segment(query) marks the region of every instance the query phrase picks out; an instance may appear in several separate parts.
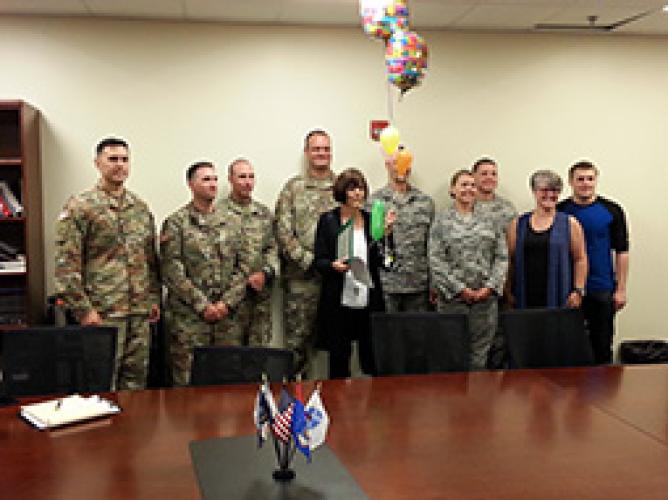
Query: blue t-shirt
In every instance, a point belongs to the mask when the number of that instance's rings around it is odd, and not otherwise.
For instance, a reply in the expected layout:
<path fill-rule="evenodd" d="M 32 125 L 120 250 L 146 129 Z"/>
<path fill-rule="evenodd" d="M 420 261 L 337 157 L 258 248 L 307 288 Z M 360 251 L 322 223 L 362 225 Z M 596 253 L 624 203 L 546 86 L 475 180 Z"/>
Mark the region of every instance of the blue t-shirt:
<path fill-rule="evenodd" d="M 586 286 L 587 292 L 608 291 L 613 292 L 616 285 L 612 257 L 612 250 L 619 253 L 628 251 L 629 247 L 627 226 L 623 210 L 617 203 L 599 196 L 589 205 L 579 205 L 570 198 L 561 202 L 557 206 L 558 210 L 573 216 L 577 219 L 583 228 L 585 236 L 589 268 Z"/>

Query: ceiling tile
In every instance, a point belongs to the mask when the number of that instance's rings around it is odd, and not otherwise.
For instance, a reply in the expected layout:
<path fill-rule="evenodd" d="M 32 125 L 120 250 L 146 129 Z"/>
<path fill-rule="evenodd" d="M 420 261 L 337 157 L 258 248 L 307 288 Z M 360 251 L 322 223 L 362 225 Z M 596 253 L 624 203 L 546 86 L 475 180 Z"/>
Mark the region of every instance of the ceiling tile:
<path fill-rule="evenodd" d="M 213 20 L 233 22 L 235 21 L 254 22 L 269 22 L 274 21 L 279 17 L 281 5 L 281 1 L 275 0 L 270 1 L 264 0 L 184 0 L 185 8 L 185 14 L 188 19 L 201 20 Z"/>
<path fill-rule="evenodd" d="M 459 19 L 467 14 L 474 6 L 472 1 L 452 2 L 437 2 L 431 1 L 415 4 L 409 4 L 411 8 L 409 12 L 411 24 L 416 27 L 429 28 L 438 28 L 452 26 Z"/>
<path fill-rule="evenodd" d="M 597 16 L 596 24 L 601 25 L 606 25 L 614 23 L 642 13 L 644 10 L 631 7 L 606 7 L 606 9 L 590 7 L 575 6 L 565 8 L 544 20 L 544 22 L 551 23 L 581 24 L 585 25 L 589 24 L 588 17 L 593 15 Z"/>
<path fill-rule="evenodd" d="M 184 11 L 183 6 L 183 0 L 112 0 L 84 0 L 91 12 L 96 15 L 107 16 L 132 17 L 163 18 L 183 18 Z"/>
<path fill-rule="evenodd" d="M 561 9 L 558 7 L 543 5 L 497 5 L 486 4 L 477 6 L 470 10 L 466 15 L 459 19 L 454 25 L 459 28 L 465 27 L 474 28 L 532 29 L 535 23 L 541 22 L 553 15 Z"/>
<path fill-rule="evenodd" d="M 0 0 L 0 13 L 9 14 L 36 14 L 51 15 L 84 15 L 89 13 L 83 0 Z"/>

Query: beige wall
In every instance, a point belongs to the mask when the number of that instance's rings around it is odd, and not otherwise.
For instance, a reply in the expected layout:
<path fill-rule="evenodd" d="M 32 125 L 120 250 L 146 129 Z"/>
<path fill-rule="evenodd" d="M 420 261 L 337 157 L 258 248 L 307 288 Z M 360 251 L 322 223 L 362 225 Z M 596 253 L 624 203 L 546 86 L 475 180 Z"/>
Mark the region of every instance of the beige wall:
<path fill-rule="evenodd" d="M 363 168 L 375 188 L 385 181 L 377 145 L 367 138 L 368 120 L 387 117 L 387 103 L 382 44 L 365 38 L 360 29 L 327 29 L 101 20 L 0 17 L 0 99 L 25 99 L 43 112 L 42 143 L 48 282 L 53 274 L 53 223 L 65 199 L 95 182 L 91 150 L 98 138 L 115 133 L 129 139 L 133 148 L 133 170 L 129 185 L 147 200 L 159 221 L 188 199 L 182 172 L 194 159 L 209 158 L 222 167 L 239 154 L 249 157 L 256 164 L 259 199 L 272 206 L 283 182 L 301 167 L 301 140 L 311 127 L 325 127 L 334 137 L 335 169 L 353 165 Z M 624 205 L 631 223 L 632 255 L 628 308 L 619 318 L 620 337 L 668 337 L 661 311 L 668 275 L 662 256 L 668 227 L 664 220 L 668 207 L 665 138 L 668 127 L 668 38 L 481 34 L 424 32 L 430 48 L 430 69 L 423 86 L 409 93 L 395 108 L 396 122 L 415 157 L 415 183 L 445 205 L 449 175 L 484 154 L 500 160 L 502 192 L 524 210 L 532 205 L 526 177 L 537 168 L 551 168 L 563 174 L 574 160 L 586 157 L 601 165 L 601 190 Z"/>

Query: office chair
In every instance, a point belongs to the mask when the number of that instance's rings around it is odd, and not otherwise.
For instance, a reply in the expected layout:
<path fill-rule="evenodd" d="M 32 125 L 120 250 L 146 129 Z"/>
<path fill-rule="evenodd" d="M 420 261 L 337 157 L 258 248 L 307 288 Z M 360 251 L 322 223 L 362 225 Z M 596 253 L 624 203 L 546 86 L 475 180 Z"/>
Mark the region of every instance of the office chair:
<path fill-rule="evenodd" d="M 584 318 L 581 309 L 525 309 L 506 311 L 502 313 L 503 330 L 506 336 L 510 368 L 535 368 L 569 366 L 585 366 L 593 364 L 593 356 L 590 343 L 585 328 Z"/>
<path fill-rule="evenodd" d="M 98 326 L 92 327 L 69 326 L 65 327 L 33 327 L 3 333 L 0 337 L 4 392 L 10 397 L 35 395 L 62 394 L 77 392 L 106 392 L 111 390 L 115 360 L 117 331 L 115 327 Z"/>
<path fill-rule="evenodd" d="M 466 315 L 434 313 L 373 313 L 371 320 L 371 332 L 373 349 L 378 375 L 418 374 L 456 371 L 465 371 L 469 369 L 470 336 L 468 330 L 468 320 Z"/>
<path fill-rule="evenodd" d="M 195 347 L 193 363 L 191 370 L 191 386 L 261 382 L 263 372 L 271 382 L 281 382 L 284 378 L 290 380 L 293 375 L 293 354 L 291 350 L 261 347 L 221 346 Z"/>

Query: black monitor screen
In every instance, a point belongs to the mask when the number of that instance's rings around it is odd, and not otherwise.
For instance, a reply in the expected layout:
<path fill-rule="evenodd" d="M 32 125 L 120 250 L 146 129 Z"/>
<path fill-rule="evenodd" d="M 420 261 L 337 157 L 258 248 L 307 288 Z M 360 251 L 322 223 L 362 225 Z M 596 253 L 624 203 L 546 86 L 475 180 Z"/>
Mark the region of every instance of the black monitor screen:
<path fill-rule="evenodd" d="M 109 391 L 111 386 L 116 348 L 116 327 L 90 327 L 68 326 L 66 327 L 34 327 L 21 330 L 6 332 L 0 335 L 1 343 L 0 359 L 3 373 L 4 393 L 10 396 L 45 395 L 55 393 L 88 392 Z"/>

